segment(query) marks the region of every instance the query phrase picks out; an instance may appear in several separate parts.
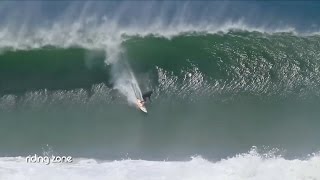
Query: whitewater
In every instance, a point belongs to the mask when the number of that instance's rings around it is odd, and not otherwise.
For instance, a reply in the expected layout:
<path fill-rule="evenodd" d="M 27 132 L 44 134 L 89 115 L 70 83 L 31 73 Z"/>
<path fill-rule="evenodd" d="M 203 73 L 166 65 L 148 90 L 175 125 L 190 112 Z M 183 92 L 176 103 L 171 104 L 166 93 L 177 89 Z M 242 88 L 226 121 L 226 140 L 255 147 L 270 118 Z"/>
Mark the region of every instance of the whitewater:
<path fill-rule="evenodd" d="M 111 2 L 105 8 L 111 11 L 105 11 L 102 6 L 104 2 L 81 2 L 72 4 L 60 2 L 56 6 L 58 7 L 65 4 L 69 4 L 62 9 L 62 13 L 52 12 L 53 20 L 46 17 L 39 17 L 39 14 L 46 14 L 45 9 L 50 7 L 51 3 L 27 3 L 26 10 L 22 10 L 18 7 L 10 12 L 7 11 L 16 5 L 10 2 L 3 3 L 2 14 L 14 14 L 11 16 L 5 16 L 0 25 L 0 50 L 13 50 L 38 48 L 50 46 L 66 48 L 76 46 L 92 49 L 104 49 L 108 52 L 111 52 L 130 36 L 139 36 L 143 37 L 151 35 L 163 37 L 170 39 L 178 35 L 191 33 L 200 34 L 206 34 L 225 33 L 231 30 L 268 33 L 290 32 L 297 35 L 301 35 L 305 36 L 318 34 L 318 29 L 310 30 L 301 30 L 296 24 L 275 23 L 272 26 L 270 23 L 258 24 L 252 23 L 249 18 L 240 17 L 234 18 L 228 18 L 228 16 L 217 18 L 228 11 L 214 12 L 210 8 L 218 9 L 233 5 L 228 2 L 209 2 L 210 6 L 205 8 L 205 2 L 159 2 L 153 1 L 145 5 L 141 2 L 128 2 L 124 1 L 119 3 Z M 128 22 L 127 16 L 139 16 L 144 18 L 136 19 L 129 23 Z M 198 12 L 194 9 L 193 4 L 204 8 L 202 12 Z M 24 17 L 23 19 L 16 15 L 21 13 Z M 207 12 L 208 16 L 203 15 Z M 222 13 L 218 16 L 217 17 L 217 13 Z M 36 22 L 40 19 L 41 23 Z M 110 10 L 113 6 L 114 10 Z M 140 11 L 135 11 L 140 8 Z"/>
<path fill-rule="evenodd" d="M 205 180 L 214 179 L 221 180 L 225 179 L 234 180 L 265 180 L 269 179 L 278 180 L 288 179 L 293 180 L 315 180 L 320 179 L 319 169 L 320 167 L 320 156 L 313 156 L 303 160 L 289 160 L 279 157 L 265 157 L 253 151 L 248 153 L 239 155 L 234 157 L 220 160 L 216 162 L 211 162 L 199 157 L 194 157 L 188 161 L 157 161 L 135 160 L 122 160 L 106 162 L 92 159 L 75 159 L 73 164 L 52 164 L 48 165 L 40 164 L 27 164 L 24 157 L 18 157 L 12 158 L 8 157 L 0 159 L 0 178 L 13 180 L 30 179 L 37 180 L 46 179 L 50 180 L 57 179 L 65 180 L 70 179 L 86 180 L 93 179 L 100 180 L 104 179 L 123 180 L 139 179 L 144 180 L 177 180 L 181 179 L 194 180 Z"/>

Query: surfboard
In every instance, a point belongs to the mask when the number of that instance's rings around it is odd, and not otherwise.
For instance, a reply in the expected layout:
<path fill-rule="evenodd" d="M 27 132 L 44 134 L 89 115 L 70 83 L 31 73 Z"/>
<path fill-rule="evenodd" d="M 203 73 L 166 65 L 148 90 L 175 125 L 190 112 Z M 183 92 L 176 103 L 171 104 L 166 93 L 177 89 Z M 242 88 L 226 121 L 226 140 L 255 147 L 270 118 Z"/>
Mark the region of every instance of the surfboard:
<path fill-rule="evenodd" d="M 138 108 L 145 113 L 147 113 L 147 110 L 145 106 L 140 107 Z"/>
<path fill-rule="evenodd" d="M 142 97 L 141 93 L 138 93 L 136 89 L 137 87 L 134 86 L 134 84 L 131 84 L 131 86 L 134 92 L 137 99 L 136 106 L 137 104 L 137 106 L 142 112 L 147 113 L 147 109 L 146 109 L 145 105 L 140 104 L 139 101 L 143 101 L 142 98 Z"/>
<path fill-rule="evenodd" d="M 138 102 L 141 100 L 137 99 L 137 106 L 142 112 L 147 113 L 147 109 L 146 109 L 145 105 L 144 105 Z"/>

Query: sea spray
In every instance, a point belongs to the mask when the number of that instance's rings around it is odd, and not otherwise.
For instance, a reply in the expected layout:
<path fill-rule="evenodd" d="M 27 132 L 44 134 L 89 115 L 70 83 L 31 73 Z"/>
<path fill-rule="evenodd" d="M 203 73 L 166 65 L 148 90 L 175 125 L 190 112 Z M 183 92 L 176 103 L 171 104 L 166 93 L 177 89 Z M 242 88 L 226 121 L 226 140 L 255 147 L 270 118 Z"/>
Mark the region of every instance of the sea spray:
<path fill-rule="evenodd" d="M 141 96 L 141 91 L 138 84 L 136 79 L 128 63 L 124 62 L 125 63 L 120 62 L 116 62 L 116 63 L 112 65 L 112 71 L 111 69 L 112 76 L 114 80 L 114 89 L 116 89 L 125 96 L 126 96 L 129 103 L 129 104 L 134 105 L 136 102 L 137 98 L 141 99 L 142 95 Z"/>
<path fill-rule="evenodd" d="M 111 48 L 107 48 L 107 59 L 105 60 L 106 64 L 112 65 L 111 66 L 111 75 L 113 84 L 113 88 L 117 90 L 127 98 L 129 104 L 132 105 L 136 104 L 136 102 L 137 98 L 142 99 L 142 94 L 140 88 L 132 70 L 129 64 L 126 60 L 125 56 L 125 52 L 123 51 L 118 43 L 114 43 L 109 47 Z"/>

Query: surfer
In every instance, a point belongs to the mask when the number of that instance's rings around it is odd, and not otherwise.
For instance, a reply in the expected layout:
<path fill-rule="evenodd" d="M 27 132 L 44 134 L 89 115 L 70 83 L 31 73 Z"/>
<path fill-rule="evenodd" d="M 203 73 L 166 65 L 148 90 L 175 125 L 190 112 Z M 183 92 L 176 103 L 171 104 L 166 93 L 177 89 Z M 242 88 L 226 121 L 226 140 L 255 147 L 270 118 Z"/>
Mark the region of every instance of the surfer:
<path fill-rule="evenodd" d="M 143 107 L 147 101 L 148 99 L 151 103 L 151 96 L 153 92 L 154 91 L 149 91 L 147 92 L 142 95 L 143 99 L 144 100 L 141 100 L 137 99 L 138 103 L 138 105 L 139 107 Z"/>
<path fill-rule="evenodd" d="M 146 113 L 147 113 L 147 108 L 146 110 L 145 104 L 148 98 L 150 102 L 151 101 L 151 97 L 150 99 L 152 93 L 154 92 L 150 91 L 149 91 L 145 93 L 142 95 L 143 100 L 139 99 L 137 99 L 137 107 L 142 111 Z"/>
<path fill-rule="evenodd" d="M 146 102 L 147 100 L 148 99 L 151 103 L 151 96 L 153 92 L 154 91 L 148 91 L 142 95 L 143 101 Z"/>
<path fill-rule="evenodd" d="M 140 107 L 144 106 L 148 99 L 151 103 L 151 96 L 153 92 L 154 91 L 149 91 L 145 93 L 142 95 L 143 100 L 141 100 L 137 99 L 138 103 L 139 108 Z"/>
<path fill-rule="evenodd" d="M 137 104 L 139 108 L 144 107 L 145 101 L 139 100 L 138 98 L 137 103 Z"/>

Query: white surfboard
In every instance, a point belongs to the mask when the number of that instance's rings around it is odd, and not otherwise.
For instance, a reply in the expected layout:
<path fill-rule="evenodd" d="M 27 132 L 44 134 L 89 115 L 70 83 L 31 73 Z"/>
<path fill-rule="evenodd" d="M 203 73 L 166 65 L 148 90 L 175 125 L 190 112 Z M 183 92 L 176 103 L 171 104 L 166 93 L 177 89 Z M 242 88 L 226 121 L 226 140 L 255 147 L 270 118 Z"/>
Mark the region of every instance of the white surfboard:
<path fill-rule="evenodd" d="M 147 109 L 146 109 L 145 105 L 139 103 L 139 101 L 143 101 L 142 98 L 142 94 L 138 92 L 137 91 L 137 87 L 133 84 L 131 84 L 131 86 L 134 92 L 137 99 L 137 100 L 136 104 L 139 109 L 145 113 L 147 113 Z"/>
<path fill-rule="evenodd" d="M 140 107 L 138 108 L 145 113 L 147 113 L 147 110 L 145 106 Z"/>
<path fill-rule="evenodd" d="M 146 109 L 145 105 L 144 105 L 138 102 L 141 100 L 137 99 L 137 107 L 142 111 L 145 113 L 147 113 L 147 109 Z"/>

